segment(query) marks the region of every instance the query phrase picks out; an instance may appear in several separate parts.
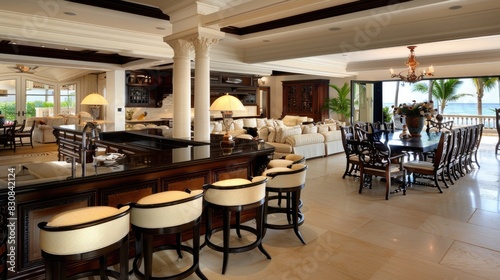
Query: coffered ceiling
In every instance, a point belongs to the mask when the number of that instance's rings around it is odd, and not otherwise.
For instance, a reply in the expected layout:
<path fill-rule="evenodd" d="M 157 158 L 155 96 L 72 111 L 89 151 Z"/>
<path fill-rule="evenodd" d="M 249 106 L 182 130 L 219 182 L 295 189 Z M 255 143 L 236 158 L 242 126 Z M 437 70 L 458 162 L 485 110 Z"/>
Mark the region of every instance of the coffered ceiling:
<path fill-rule="evenodd" d="M 222 30 L 226 36 L 216 45 L 211 47 L 211 70 L 269 75 L 276 71 L 291 72 L 332 77 L 352 77 L 377 78 L 386 76 L 389 68 L 404 69 L 409 45 L 418 45 L 415 51 L 422 66 L 433 64 L 439 76 L 439 71 L 459 65 L 469 70 L 477 67 L 494 75 L 500 75 L 500 0 L 402 0 L 398 1 L 310 0 L 197 0 L 200 26 Z M 54 1 L 19 0 L 2 2 L 0 9 L 0 73 L 16 73 L 15 65 L 39 66 L 33 73 L 57 80 L 66 80 L 82 73 L 118 69 L 158 68 L 171 67 L 173 51 L 162 39 L 173 33 L 173 24 L 182 24 L 180 17 L 190 11 L 189 4 L 195 0 L 138 0 L 130 1 L 110 0 L 96 1 L 86 0 Z"/>

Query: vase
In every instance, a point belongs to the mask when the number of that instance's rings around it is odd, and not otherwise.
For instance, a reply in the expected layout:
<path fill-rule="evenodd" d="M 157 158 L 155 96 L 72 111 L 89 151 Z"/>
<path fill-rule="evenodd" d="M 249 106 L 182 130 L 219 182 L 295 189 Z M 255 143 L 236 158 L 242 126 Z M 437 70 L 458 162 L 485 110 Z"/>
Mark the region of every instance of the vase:
<path fill-rule="evenodd" d="M 425 118 L 422 116 L 406 116 L 406 124 L 408 128 L 408 130 L 412 137 L 421 137 L 421 132 L 424 126 L 424 122 Z"/>

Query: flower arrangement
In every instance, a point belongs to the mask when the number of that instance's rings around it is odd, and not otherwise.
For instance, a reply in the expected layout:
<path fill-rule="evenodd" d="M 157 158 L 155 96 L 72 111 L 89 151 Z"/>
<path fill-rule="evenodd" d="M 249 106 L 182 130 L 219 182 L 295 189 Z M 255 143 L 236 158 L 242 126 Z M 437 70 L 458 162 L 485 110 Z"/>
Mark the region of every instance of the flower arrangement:
<path fill-rule="evenodd" d="M 436 112 L 434 108 L 434 105 L 432 100 L 428 102 L 427 101 L 423 102 L 419 102 L 417 103 L 414 99 L 412 104 L 408 104 L 404 103 L 399 105 L 397 107 L 393 105 L 394 114 L 400 115 L 411 116 L 420 116 L 428 118 L 426 119 L 431 119 Z"/>

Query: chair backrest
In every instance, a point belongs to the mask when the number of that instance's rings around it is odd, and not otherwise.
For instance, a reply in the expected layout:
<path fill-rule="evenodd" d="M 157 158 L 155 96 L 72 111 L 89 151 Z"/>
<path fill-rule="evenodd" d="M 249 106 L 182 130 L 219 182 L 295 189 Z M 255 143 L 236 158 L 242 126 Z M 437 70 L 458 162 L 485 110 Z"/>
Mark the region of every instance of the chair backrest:
<path fill-rule="evenodd" d="M 340 126 L 342 142 L 344 150 L 344 151 L 347 157 L 351 155 L 357 154 L 356 149 L 357 149 L 356 145 L 352 144 L 355 140 L 354 132 L 352 126 Z"/>
<path fill-rule="evenodd" d="M 390 131 L 390 132 L 394 132 L 395 128 L 394 122 L 385 122 L 384 125 L 384 129 Z"/>
<path fill-rule="evenodd" d="M 243 178 L 237 178 L 218 181 L 212 184 L 204 185 L 205 193 L 204 197 L 207 202 L 218 205 L 225 206 L 237 206 L 250 204 L 265 200 L 265 191 L 267 178 L 263 176 L 256 176 L 251 181 Z"/>
<path fill-rule="evenodd" d="M 203 208 L 203 190 L 195 190 L 191 191 L 166 191 L 153 194 L 142 198 L 134 204 L 132 204 L 131 217 L 131 223 L 136 226 L 143 228 L 163 228 L 181 225 L 195 220 L 201 216 Z"/>
<path fill-rule="evenodd" d="M 293 162 L 291 163 L 294 164 L 305 163 L 306 159 L 303 155 L 295 154 L 289 154 L 285 156 L 285 160 L 289 160 Z"/>
<path fill-rule="evenodd" d="M 306 178 L 307 165 L 301 164 L 296 164 L 288 168 L 279 167 L 268 169 L 262 174 L 268 178 L 267 186 L 273 188 L 285 188 L 304 187 Z"/>
<path fill-rule="evenodd" d="M 118 209 L 108 206 L 94 206 L 71 210 L 61 213 L 51 218 L 49 222 L 43 222 L 38 224 L 40 231 L 40 246 L 42 250 L 50 254 L 61 255 L 67 255 L 83 253 L 100 249 L 110 245 L 118 241 L 128 235 L 130 227 L 130 206 L 126 205 Z"/>
<path fill-rule="evenodd" d="M 440 142 L 439 140 L 438 146 L 435 153 L 434 164 L 434 169 L 436 170 L 445 166 L 446 161 L 446 157 L 449 150 L 449 146 L 451 137 L 452 136 L 450 132 L 443 132 L 440 137 Z"/>
<path fill-rule="evenodd" d="M 24 119 L 21 125 L 17 130 L 16 128 L 16 132 L 23 132 L 25 128 L 26 123 L 26 119 Z"/>
<path fill-rule="evenodd" d="M 388 147 L 387 142 L 382 142 L 372 137 L 368 140 L 365 140 L 360 143 L 360 148 L 359 157 L 361 168 L 367 168 L 385 170 L 390 164 L 391 151 L 389 145 Z"/>
<path fill-rule="evenodd" d="M 453 120 L 449 121 L 441 122 L 437 122 L 432 120 L 428 120 L 426 132 L 428 133 L 433 131 L 437 132 L 446 131 L 451 131 L 453 127 Z"/>
<path fill-rule="evenodd" d="M 453 129 L 451 132 L 451 136 L 449 148 L 448 152 L 447 161 L 450 163 L 452 163 L 457 159 L 460 145 L 460 138 L 461 130 L 459 129 Z"/>

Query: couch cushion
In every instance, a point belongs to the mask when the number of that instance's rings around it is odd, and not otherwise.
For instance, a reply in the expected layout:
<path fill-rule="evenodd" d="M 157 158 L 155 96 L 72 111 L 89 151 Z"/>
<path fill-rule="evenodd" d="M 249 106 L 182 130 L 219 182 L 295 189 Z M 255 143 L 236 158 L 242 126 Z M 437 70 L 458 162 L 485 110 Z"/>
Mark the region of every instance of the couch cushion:
<path fill-rule="evenodd" d="M 247 118 L 243 119 L 243 126 L 246 127 L 252 127 L 256 128 L 258 127 L 257 124 L 257 119 L 255 118 Z"/>
<path fill-rule="evenodd" d="M 318 133 L 318 127 L 312 124 L 308 124 L 310 125 L 303 125 L 302 128 L 302 132 L 303 134 L 307 134 Z"/>
<path fill-rule="evenodd" d="M 65 121 L 63 117 L 46 117 L 46 124 L 49 126 L 58 126 L 66 124 L 64 123 Z"/>
<path fill-rule="evenodd" d="M 242 119 L 237 119 L 233 121 L 233 126 L 235 130 L 239 130 L 244 129 L 244 120 Z"/>
<path fill-rule="evenodd" d="M 273 145 L 271 146 L 275 147 L 275 153 L 282 154 L 291 154 L 292 152 L 292 148 L 290 145 L 282 143 L 273 143 L 269 142 L 268 144 Z"/>
<path fill-rule="evenodd" d="M 256 127 L 260 129 L 261 128 L 266 126 L 267 125 L 266 123 L 267 119 L 265 118 L 258 118 L 257 120 L 256 118 L 257 125 Z"/>
<path fill-rule="evenodd" d="M 66 121 L 65 124 L 70 125 L 75 124 L 79 124 L 80 122 L 80 118 L 77 116 L 73 115 L 69 115 L 66 117 Z"/>
<path fill-rule="evenodd" d="M 283 143 L 285 143 L 285 139 L 289 136 L 296 135 L 300 135 L 302 132 L 300 126 L 295 126 L 291 127 L 281 128 L 276 128 L 276 133 L 275 137 L 274 142 Z"/>
<path fill-rule="evenodd" d="M 298 124 L 297 121 L 299 117 L 300 116 L 286 115 L 282 120 L 284 125 L 287 126 L 294 126 Z"/>
<path fill-rule="evenodd" d="M 328 142 L 336 141 L 340 141 L 341 139 L 341 131 L 339 130 L 335 130 L 337 131 L 331 131 L 321 132 L 321 133 L 325 138 L 325 143 Z"/>
<path fill-rule="evenodd" d="M 302 146 L 312 144 L 320 143 L 324 143 L 324 136 L 321 134 L 318 133 L 314 134 L 307 134 L 293 135 L 289 137 L 286 138 L 285 143 L 295 147 L 298 146 Z"/>

